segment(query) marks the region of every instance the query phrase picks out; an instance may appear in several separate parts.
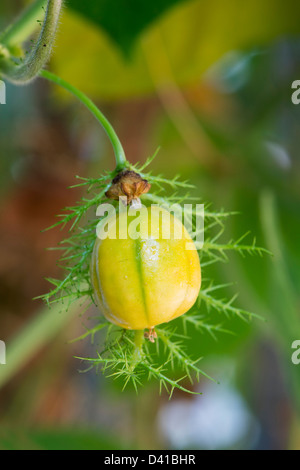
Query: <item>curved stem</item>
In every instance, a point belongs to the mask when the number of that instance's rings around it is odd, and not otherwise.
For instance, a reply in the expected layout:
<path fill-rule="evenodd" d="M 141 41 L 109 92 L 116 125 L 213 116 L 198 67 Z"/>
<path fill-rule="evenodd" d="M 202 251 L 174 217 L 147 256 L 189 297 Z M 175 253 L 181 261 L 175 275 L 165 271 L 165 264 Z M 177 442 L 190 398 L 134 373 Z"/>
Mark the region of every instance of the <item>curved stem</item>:
<path fill-rule="evenodd" d="M 35 32 L 38 26 L 38 20 L 43 18 L 45 14 L 45 8 L 47 4 L 47 0 L 37 0 L 27 8 L 4 32 L 0 34 L 0 40 L 1 44 L 9 48 L 10 47 L 21 43 L 27 39 L 31 34 Z"/>
<path fill-rule="evenodd" d="M 23 63 L 19 65 L 14 64 L 12 60 L 6 60 L 1 62 L 1 74 L 9 81 L 16 84 L 25 84 L 37 77 L 40 71 L 47 62 L 50 56 L 52 47 L 54 40 L 60 14 L 63 0 L 48 0 L 47 8 L 43 25 L 38 41 L 31 51 L 26 57 Z"/>
<path fill-rule="evenodd" d="M 64 80 L 49 71 L 44 70 L 40 72 L 40 76 L 55 83 L 68 91 L 76 97 L 80 101 L 84 104 L 100 123 L 106 132 L 114 150 L 116 162 L 117 165 L 116 170 L 119 171 L 127 166 L 127 162 L 124 150 L 118 137 L 112 126 L 107 119 L 103 114 L 91 100 L 82 92 Z"/>
<path fill-rule="evenodd" d="M 2 44 L 2 55 L 9 54 L 8 47 L 24 39 L 27 35 L 31 33 L 36 26 L 37 16 L 40 9 L 47 3 L 47 8 L 41 32 L 37 43 L 21 65 L 16 65 L 8 58 L 2 60 L 0 66 L 1 75 L 9 81 L 18 84 L 24 84 L 39 76 L 49 80 L 64 88 L 71 93 L 85 105 L 102 125 L 110 140 L 114 150 L 116 161 L 116 173 L 127 166 L 127 162 L 123 148 L 113 128 L 107 119 L 92 101 L 83 93 L 67 82 L 56 75 L 42 69 L 46 63 L 50 55 L 62 6 L 63 0 L 37 0 L 19 19 L 0 36 Z"/>

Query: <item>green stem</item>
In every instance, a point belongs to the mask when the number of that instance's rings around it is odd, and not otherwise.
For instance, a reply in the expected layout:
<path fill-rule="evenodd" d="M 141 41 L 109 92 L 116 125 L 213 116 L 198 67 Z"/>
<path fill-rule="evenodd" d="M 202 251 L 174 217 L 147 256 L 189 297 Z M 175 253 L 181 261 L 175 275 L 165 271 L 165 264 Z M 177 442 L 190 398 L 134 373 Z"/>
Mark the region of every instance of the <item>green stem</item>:
<path fill-rule="evenodd" d="M 275 196 L 271 191 L 267 190 L 262 193 L 260 202 L 261 208 L 261 218 L 265 236 L 268 244 L 274 255 L 272 267 L 272 278 L 273 282 L 271 286 L 272 298 L 274 298 L 274 304 L 270 303 L 273 321 L 277 328 L 277 338 L 280 343 L 283 354 L 283 369 L 288 376 L 289 380 L 289 385 L 288 390 L 292 391 L 299 416 L 300 416 L 300 378 L 299 371 L 296 366 L 292 363 L 291 358 L 292 351 L 291 346 L 293 341 L 299 338 L 300 329 L 299 324 L 299 295 L 292 282 L 288 265 L 284 256 L 284 243 L 281 234 Z"/>
<path fill-rule="evenodd" d="M 42 68 L 45 66 L 50 56 L 61 11 L 63 0 L 48 0 L 47 8 L 41 32 L 37 42 L 30 52 L 25 58 L 24 62 L 17 66 L 12 60 L 3 60 L 1 63 L 1 75 L 9 81 L 16 84 L 25 84 L 37 77 Z"/>
<path fill-rule="evenodd" d="M 54 74 L 42 69 L 49 58 L 62 6 L 63 0 L 48 0 L 47 5 L 47 9 L 41 33 L 37 43 L 31 52 L 27 57 L 23 64 L 17 66 L 10 60 L 6 59 L 1 61 L 1 73 L 7 80 L 17 84 L 23 84 L 28 82 L 33 79 L 38 75 L 62 87 L 71 93 L 85 105 L 101 124 L 109 138 L 114 150 L 116 162 L 116 172 L 118 172 L 127 166 L 127 162 L 124 150 L 117 135 L 112 126 L 103 114 L 91 100 L 86 95 L 64 80 Z M 37 16 L 41 8 L 46 4 L 46 0 L 38 0 L 30 7 L 29 7 L 16 23 L 7 29 L 0 38 L 3 51 L 10 45 L 15 44 L 25 39 L 32 31 L 36 26 Z"/>
<path fill-rule="evenodd" d="M 32 357 L 36 356 L 40 349 L 52 339 L 56 337 L 59 333 L 78 312 L 81 306 L 82 302 L 78 301 L 73 303 L 67 311 L 61 312 L 63 307 L 59 304 L 51 309 L 45 308 L 28 323 L 25 327 L 12 341 L 7 344 L 7 350 L 6 365 L 0 365 L 0 388 L 4 386 L 16 373 L 24 367 Z"/>
<path fill-rule="evenodd" d="M 8 48 L 15 45 L 20 44 L 24 41 L 35 32 L 38 26 L 38 20 L 40 20 L 44 17 L 47 0 L 38 0 L 30 5 L 1 35 L 0 33 L 0 43 Z"/>
<path fill-rule="evenodd" d="M 283 335 L 284 331 L 293 339 L 295 331 L 299 330 L 299 319 L 298 296 L 293 287 L 290 277 L 288 266 L 283 255 L 284 249 L 284 243 L 281 236 L 281 230 L 279 224 L 275 196 L 271 191 L 266 190 L 262 193 L 260 202 L 261 206 L 261 219 L 267 243 L 274 255 L 273 266 L 273 276 L 276 283 L 276 292 L 281 292 L 278 298 L 277 307 L 279 302 L 283 302 L 281 308 L 276 309 L 276 317 L 281 321 L 280 331 Z"/>
<path fill-rule="evenodd" d="M 130 363 L 130 371 L 133 372 L 138 363 L 141 361 L 143 353 L 144 332 L 143 330 L 136 330 L 135 333 L 134 343 L 135 349 L 133 353 L 131 365 Z"/>
<path fill-rule="evenodd" d="M 82 102 L 89 110 L 100 123 L 106 132 L 114 150 L 116 162 L 117 165 L 116 170 L 119 171 L 127 166 L 127 162 L 124 150 L 118 137 L 112 126 L 107 119 L 103 114 L 91 100 L 82 92 L 64 80 L 49 71 L 44 70 L 40 72 L 40 76 L 50 81 L 51 81 L 65 89 L 75 96 L 78 100 Z"/>

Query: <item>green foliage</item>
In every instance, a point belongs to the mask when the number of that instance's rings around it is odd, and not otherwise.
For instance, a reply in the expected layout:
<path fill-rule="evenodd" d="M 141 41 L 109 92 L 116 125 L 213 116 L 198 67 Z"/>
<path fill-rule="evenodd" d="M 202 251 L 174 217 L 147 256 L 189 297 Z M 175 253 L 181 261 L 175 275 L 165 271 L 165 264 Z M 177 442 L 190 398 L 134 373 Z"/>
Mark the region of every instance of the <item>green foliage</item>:
<path fill-rule="evenodd" d="M 58 34 L 56 52 L 52 62 L 52 70 L 72 83 L 77 87 L 95 98 L 115 100 L 163 91 L 166 83 L 185 85 L 197 83 L 206 71 L 230 51 L 243 51 L 260 46 L 265 49 L 269 43 L 279 37 L 292 37 L 299 33 L 299 23 L 294 0 L 255 0 L 242 3 L 238 0 L 228 0 L 225 5 L 224 0 L 197 0 L 180 2 L 160 16 L 152 23 L 148 25 L 146 12 L 152 3 L 164 5 L 165 1 L 155 2 L 137 1 L 143 9 L 138 18 L 139 24 L 144 25 L 142 33 L 134 37 L 135 41 L 129 60 L 125 60 L 122 51 L 127 48 L 128 40 L 127 35 L 131 37 L 131 22 L 122 8 L 118 9 L 119 3 L 129 3 L 124 1 L 105 1 L 110 7 L 102 11 L 102 2 L 95 0 L 85 2 L 77 1 L 84 16 L 73 13 L 72 9 L 65 8 L 63 19 L 64 25 L 63 34 Z M 84 21 L 95 9 L 97 21 Z M 135 11 L 128 7 L 128 14 L 135 17 Z M 113 29 L 121 28 L 123 32 L 115 33 Z"/>
<path fill-rule="evenodd" d="M 171 7 L 186 0 L 153 0 L 149 2 L 137 0 L 101 0 L 85 2 L 81 0 L 71 0 L 67 3 L 70 7 L 81 14 L 90 21 L 101 27 L 119 47 L 126 56 L 129 53 L 134 43 L 141 32 Z"/>
<path fill-rule="evenodd" d="M 236 296 L 228 300 L 215 295 L 225 285 L 214 285 L 212 281 L 204 278 L 198 300 L 192 309 L 180 318 L 184 334 L 178 333 L 176 329 L 168 324 L 160 325 L 157 329 L 157 349 L 153 350 L 152 346 L 145 340 L 141 331 L 135 332 L 116 327 L 100 316 L 98 325 L 88 330 L 77 339 L 84 339 L 90 335 L 93 341 L 96 334 L 105 331 L 107 337 L 103 339 L 103 347 L 94 358 L 85 358 L 89 366 L 88 370 L 93 367 L 99 368 L 110 377 L 122 379 L 125 387 L 130 381 L 136 390 L 145 380 L 156 379 L 160 385 L 160 390 L 166 389 L 171 396 L 175 388 L 190 393 L 195 393 L 181 383 L 186 377 L 192 382 L 195 377 L 198 381 L 201 376 L 210 378 L 198 365 L 200 357 L 191 358 L 185 347 L 188 327 L 216 338 L 219 333 L 231 334 L 229 330 L 223 326 L 227 319 L 235 316 L 247 321 L 257 315 L 233 305 Z M 65 273 L 63 280 L 49 279 L 53 287 L 49 292 L 41 297 L 49 304 L 63 301 L 67 307 L 77 299 L 94 298 L 90 278 L 90 262 L 93 248 L 96 238 L 96 229 L 99 219 L 95 219 L 95 209 L 101 203 L 105 202 L 105 193 L 116 172 L 109 172 L 98 178 L 79 178 L 81 182 L 75 186 L 81 186 L 87 189 L 89 197 L 84 196 L 75 206 L 65 208 L 65 213 L 58 216 L 60 220 L 49 228 L 69 226 L 69 237 L 63 240 L 58 248 L 63 251 L 59 262 Z M 244 236 L 235 242 L 219 243 L 224 230 L 223 221 L 232 214 L 223 211 L 215 212 L 208 209 L 205 213 L 205 240 L 203 248 L 199 252 L 202 268 L 213 263 L 229 261 L 225 252 L 230 251 L 262 255 L 267 250 L 255 246 L 255 242 L 249 245 L 242 243 Z M 161 204 L 195 201 L 188 193 L 180 194 L 183 189 L 191 191 L 192 187 L 188 182 L 182 182 L 176 177 L 170 180 L 144 172 L 153 159 L 151 156 L 143 166 L 128 165 L 152 183 L 151 193 L 142 196 L 142 202 L 148 204 L 153 202 Z M 184 375 L 175 380 L 166 373 L 176 365 L 176 370 L 181 369 Z M 222 322 L 215 323 L 211 321 L 211 310 L 218 311 Z M 190 214 L 195 228 L 195 209 L 192 209 Z"/>

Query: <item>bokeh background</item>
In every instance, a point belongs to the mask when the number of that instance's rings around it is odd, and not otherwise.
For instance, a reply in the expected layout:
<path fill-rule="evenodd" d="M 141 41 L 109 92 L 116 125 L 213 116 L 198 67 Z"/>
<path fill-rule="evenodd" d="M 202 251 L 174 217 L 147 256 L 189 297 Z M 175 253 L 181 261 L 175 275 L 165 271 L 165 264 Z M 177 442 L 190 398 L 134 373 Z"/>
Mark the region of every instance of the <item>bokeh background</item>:
<path fill-rule="evenodd" d="M 152 166 L 153 171 L 171 177 L 178 174 L 196 185 L 195 195 L 211 203 L 213 208 L 239 212 L 226 224 L 226 237 L 236 239 L 249 230 L 259 245 L 272 250 L 273 256 L 255 257 L 234 255 L 205 274 L 220 282 L 235 284 L 224 289 L 224 297 L 239 293 L 237 304 L 266 318 L 246 323 L 239 319 L 228 319 L 226 325 L 235 335 L 197 335 L 192 342 L 195 354 L 203 356 L 203 368 L 221 384 L 203 380 L 193 386 L 203 394 L 194 398 L 175 391 L 171 402 L 166 394 L 159 395 L 157 383 L 146 383 L 137 396 L 130 388 L 121 393 L 121 384 L 93 371 L 79 373 L 85 367 L 73 356 L 94 356 L 100 339 L 68 343 L 83 332 L 95 310 L 64 313 L 61 308 L 48 312 L 40 301 L 33 298 L 46 292 L 49 286 L 43 278 L 60 276 L 56 253 L 45 248 L 56 245 L 65 234 L 58 230 L 40 232 L 51 224 L 61 208 L 75 203 L 81 195 L 80 190 L 67 188 L 75 182 L 75 175 L 94 176 L 114 167 L 113 151 L 101 127 L 78 102 L 51 84 L 39 79 L 25 88 L 7 85 L 7 105 L 0 105 L 0 296 L 0 339 L 7 343 L 7 365 L 0 365 L 0 449 L 228 449 L 300 449 L 300 366 L 292 363 L 292 342 L 300 339 L 300 235 L 300 107 L 291 102 L 292 82 L 300 78 L 300 10 L 298 1 L 258 0 L 243 2 L 236 0 L 154 0 L 147 2 L 132 0 L 67 0 L 49 69 L 79 88 L 93 99 L 114 125 L 130 162 L 143 161 L 160 146 L 160 151 Z M 0 3 L 0 28 L 4 28 L 28 2 L 8 0 Z"/>

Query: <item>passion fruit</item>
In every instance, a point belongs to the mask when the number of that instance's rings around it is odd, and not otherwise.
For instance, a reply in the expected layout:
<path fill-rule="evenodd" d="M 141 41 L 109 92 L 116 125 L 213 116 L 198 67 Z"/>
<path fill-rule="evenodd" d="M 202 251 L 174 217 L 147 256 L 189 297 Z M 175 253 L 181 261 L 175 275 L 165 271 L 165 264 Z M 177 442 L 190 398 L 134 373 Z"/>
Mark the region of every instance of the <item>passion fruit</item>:
<path fill-rule="evenodd" d="M 147 328 L 151 329 L 155 326 L 172 320 L 188 311 L 194 304 L 199 293 L 201 282 L 201 274 L 199 258 L 194 243 L 181 221 L 168 211 L 158 206 L 145 207 L 139 211 L 139 217 L 129 215 L 128 208 L 123 212 L 119 213 L 106 224 L 108 228 L 103 239 L 103 231 L 101 238 L 97 238 L 93 250 L 91 266 L 91 279 L 94 292 L 95 302 L 109 321 L 126 329 L 141 330 Z M 169 223 L 169 233 L 165 229 Z M 133 228 L 139 227 L 138 233 Z"/>

